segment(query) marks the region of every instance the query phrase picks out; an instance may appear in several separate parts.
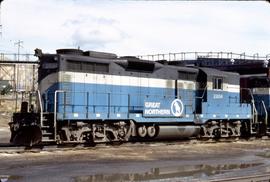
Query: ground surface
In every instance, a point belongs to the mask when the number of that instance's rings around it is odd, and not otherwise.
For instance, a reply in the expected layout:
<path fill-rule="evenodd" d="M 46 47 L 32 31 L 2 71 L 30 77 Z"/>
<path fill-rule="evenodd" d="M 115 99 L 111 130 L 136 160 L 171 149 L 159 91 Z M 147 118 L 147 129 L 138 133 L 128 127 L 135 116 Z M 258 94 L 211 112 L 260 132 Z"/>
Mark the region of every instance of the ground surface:
<path fill-rule="evenodd" d="M 75 150 L 69 151 L 14 154 L 0 153 L 0 178 L 10 181 L 68 181 L 81 182 L 92 181 L 96 182 L 103 181 L 199 181 L 207 181 L 211 179 L 258 174 L 270 173 L 270 164 L 269 160 L 270 154 L 270 141 L 262 141 L 240 141 L 231 143 L 191 144 L 181 144 L 176 143 L 168 145 L 163 143 L 141 144 L 126 144 L 119 146 L 100 146 L 86 150 Z"/>

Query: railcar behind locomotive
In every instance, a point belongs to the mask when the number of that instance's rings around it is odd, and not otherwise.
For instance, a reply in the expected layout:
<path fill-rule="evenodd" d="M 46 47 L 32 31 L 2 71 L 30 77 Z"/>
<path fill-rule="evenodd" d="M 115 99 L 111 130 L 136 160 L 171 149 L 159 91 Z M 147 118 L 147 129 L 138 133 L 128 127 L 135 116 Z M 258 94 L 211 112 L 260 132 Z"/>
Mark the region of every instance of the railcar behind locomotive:
<path fill-rule="evenodd" d="M 210 68 L 186 67 L 171 65 L 164 61 L 148 61 L 129 56 L 123 57 L 118 57 L 114 54 L 70 49 L 59 49 L 56 54 L 44 54 L 39 50 L 35 51 L 39 59 L 37 103 L 35 109 L 27 107 L 32 103 L 23 103 L 21 112 L 14 113 L 10 126 L 12 134 L 11 139 L 12 143 L 23 145 L 32 145 L 42 142 L 71 143 L 91 143 L 138 140 L 149 140 L 172 138 L 205 137 L 209 138 L 230 137 L 239 137 L 243 133 L 250 133 L 250 127 L 253 121 L 253 112 L 251 103 L 244 103 L 240 98 L 240 74 L 221 71 Z"/>
<path fill-rule="evenodd" d="M 243 88 L 242 93 L 242 97 L 243 101 L 249 102 L 253 103 L 254 117 L 254 125 L 253 130 L 255 130 L 251 132 L 257 133 L 261 135 L 269 135 L 270 133 L 270 127 L 269 123 L 270 119 L 268 115 L 270 111 L 270 80 L 269 76 L 263 75 L 265 76 L 257 75 L 251 75 L 245 76 L 245 75 L 241 77 L 241 87 Z"/>

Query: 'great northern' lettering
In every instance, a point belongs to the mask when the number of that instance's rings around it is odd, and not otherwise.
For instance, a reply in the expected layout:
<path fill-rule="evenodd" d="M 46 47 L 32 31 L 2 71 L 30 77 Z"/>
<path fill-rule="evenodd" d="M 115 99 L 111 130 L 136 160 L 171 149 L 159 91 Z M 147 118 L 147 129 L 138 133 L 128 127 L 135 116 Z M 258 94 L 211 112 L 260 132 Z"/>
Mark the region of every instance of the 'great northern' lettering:
<path fill-rule="evenodd" d="M 169 109 L 161 108 L 161 103 L 159 102 L 145 102 L 144 105 L 145 106 L 144 113 L 146 115 L 154 116 L 155 115 L 170 115 L 171 113 L 171 111 Z"/>

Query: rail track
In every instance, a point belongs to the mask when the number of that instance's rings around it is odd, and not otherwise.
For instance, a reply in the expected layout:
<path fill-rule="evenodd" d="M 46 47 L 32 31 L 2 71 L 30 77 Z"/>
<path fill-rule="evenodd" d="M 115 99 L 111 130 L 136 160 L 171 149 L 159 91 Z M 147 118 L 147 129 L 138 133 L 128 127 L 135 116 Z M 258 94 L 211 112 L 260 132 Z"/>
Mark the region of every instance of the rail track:
<path fill-rule="evenodd" d="M 122 147 L 120 146 L 128 147 L 133 148 L 131 147 L 146 146 L 160 146 L 177 145 L 198 144 L 225 143 L 232 142 L 245 141 L 264 140 L 268 140 L 268 138 L 260 139 L 251 138 L 249 139 L 240 139 L 236 138 L 238 139 L 226 139 L 212 140 L 214 139 L 204 140 L 191 139 L 185 140 L 175 140 L 163 141 L 165 140 L 159 141 L 144 141 L 136 142 L 114 143 L 101 143 L 94 145 L 96 146 L 92 146 L 81 144 L 63 144 L 59 145 L 53 144 L 44 144 L 36 145 L 31 147 L 21 146 L 17 146 L 7 143 L 0 143 L 0 154 L 6 153 L 10 154 L 15 153 L 36 153 L 44 151 L 48 152 L 61 151 L 82 150 L 86 150 L 102 148 L 106 148 L 114 146 L 114 147 L 117 146 Z"/>
<path fill-rule="evenodd" d="M 269 182 L 270 180 L 270 173 L 266 173 L 267 174 L 246 175 L 248 176 L 235 177 L 221 178 L 217 179 L 209 180 L 209 182 Z"/>
<path fill-rule="evenodd" d="M 169 141 L 145 141 L 139 142 L 111 143 L 101 143 L 94 145 L 96 146 L 92 146 L 81 144 L 63 144 L 59 145 L 53 144 L 36 145 L 31 147 L 21 146 L 16 146 L 11 144 L 5 143 L 0 144 L 0 154 L 3 153 L 29 153 L 45 151 L 49 152 L 60 151 L 81 150 L 85 150 L 103 148 L 121 146 L 129 147 L 148 146 L 152 146 L 156 145 L 160 146 L 165 145 L 163 146 L 172 145 L 178 145 L 200 143 L 200 144 L 205 143 L 216 143 L 219 141 L 213 140 L 207 140 L 203 141 L 194 139 L 190 139 L 188 140 L 181 140 L 175 141 L 177 140 Z M 221 141 L 224 142 L 233 142 L 231 141 Z"/>

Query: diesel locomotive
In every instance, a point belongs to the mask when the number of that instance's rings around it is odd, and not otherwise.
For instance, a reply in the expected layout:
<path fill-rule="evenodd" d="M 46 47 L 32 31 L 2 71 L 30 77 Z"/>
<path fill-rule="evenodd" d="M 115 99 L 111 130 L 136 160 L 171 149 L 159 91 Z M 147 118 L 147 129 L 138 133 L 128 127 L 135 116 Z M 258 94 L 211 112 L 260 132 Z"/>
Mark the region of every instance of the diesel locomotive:
<path fill-rule="evenodd" d="M 224 71 L 212 68 L 193 66 L 183 66 L 171 63 L 165 60 L 149 61 L 130 56 L 119 57 L 115 54 L 74 49 L 60 49 L 54 54 L 45 54 L 37 48 L 36 55 L 39 59 L 38 78 L 38 91 L 34 94 L 36 98 L 28 102 L 23 102 L 20 112 L 14 113 L 10 126 L 12 135 L 10 141 L 18 145 L 31 145 L 50 142 L 59 144 L 66 143 L 80 143 L 93 144 L 103 142 L 114 142 L 167 139 L 172 138 L 176 139 L 193 137 L 206 138 L 215 138 L 249 136 L 255 134 L 266 134 L 268 126 L 269 96 L 269 89 L 266 94 L 264 102 L 260 102 L 260 109 L 258 109 L 259 92 L 253 92 L 250 86 L 246 88 L 240 88 L 240 77 L 239 73 Z M 245 90 L 243 95 L 241 90 Z"/>

